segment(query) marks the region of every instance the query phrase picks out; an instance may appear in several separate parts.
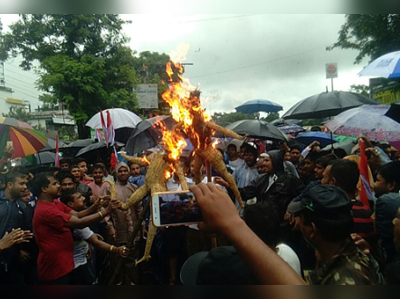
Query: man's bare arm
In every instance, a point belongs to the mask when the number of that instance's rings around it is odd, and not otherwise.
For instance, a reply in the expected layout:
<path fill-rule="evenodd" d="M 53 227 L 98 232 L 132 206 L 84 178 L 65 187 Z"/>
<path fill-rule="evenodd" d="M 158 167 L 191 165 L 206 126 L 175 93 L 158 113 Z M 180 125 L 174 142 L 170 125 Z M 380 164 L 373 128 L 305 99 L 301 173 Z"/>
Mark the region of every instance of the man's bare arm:
<path fill-rule="evenodd" d="M 221 188 L 209 183 L 190 187 L 196 198 L 203 215 L 203 223 L 199 224 L 199 229 L 220 233 L 226 236 L 230 239 L 240 255 L 262 284 L 269 285 L 302 285 L 306 284 L 302 278 L 284 261 L 260 239 L 254 233 L 239 216 L 236 208 L 228 196 Z M 282 291 L 282 294 L 275 294 L 280 298 L 286 297 Z"/>

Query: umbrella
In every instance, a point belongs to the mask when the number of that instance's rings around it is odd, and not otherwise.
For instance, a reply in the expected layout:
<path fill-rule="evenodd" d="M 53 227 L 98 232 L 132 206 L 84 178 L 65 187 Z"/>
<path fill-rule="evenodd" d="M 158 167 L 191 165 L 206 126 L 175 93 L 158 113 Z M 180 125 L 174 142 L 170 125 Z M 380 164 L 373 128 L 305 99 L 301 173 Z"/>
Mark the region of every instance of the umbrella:
<path fill-rule="evenodd" d="M 286 134 L 295 134 L 300 133 L 306 131 L 304 128 L 298 125 L 294 124 L 289 124 L 291 125 L 282 126 L 278 126 L 279 129 Z"/>
<path fill-rule="evenodd" d="M 79 157 L 84 158 L 90 163 L 92 163 L 99 160 L 106 161 L 107 161 L 110 155 L 109 155 L 112 150 L 112 146 L 107 148 L 107 145 L 105 141 L 101 141 L 101 142 L 94 143 L 79 150 L 75 157 Z"/>
<path fill-rule="evenodd" d="M 308 119 L 320 119 L 334 116 L 346 110 L 351 109 L 366 104 L 377 104 L 376 102 L 366 97 L 356 93 L 339 91 L 332 92 L 326 92 L 314 95 L 303 100 L 291 107 L 281 118 Z"/>
<path fill-rule="evenodd" d="M 231 130 L 241 135 L 249 134 L 249 137 L 270 140 L 285 141 L 289 141 L 289 138 L 278 128 L 264 121 L 256 120 L 241 120 L 228 125 L 226 128 Z"/>
<path fill-rule="evenodd" d="M 346 153 L 347 155 L 351 155 L 353 147 L 358 144 L 357 140 L 355 139 L 349 139 L 344 141 L 335 143 L 333 145 L 329 145 L 323 148 L 322 147 L 322 151 L 331 151 L 333 146 L 333 149 L 343 149 Z M 336 137 L 335 138 L 336 140 Z"/>
<path fill-rule="evenodd" d="M 130 128 L 124 127 L 125 128 L 116 129 L 115 132 L 115 141 L 118 142 L 126 144 L 133 132 L 134 128 Z"/>
<path fill-rule="evenodd" d="M 381 77 L 386 78 L 400 78 L 400 51 L 395 51 L 397 52 L 392 52 L 384 55 L 376 59 L 362 70 L 359 74 L 359 76 Z"/>
<path fill-rule="evenodd" d="M 321 149 L 322 148 L 333 143 L 335 143 L 338 141 L 330 134 L 325 133 L 315 131 L 317 132 L 307 132 L 299 135 L 294 139 L 299 142 L 308 145 L 317 140 L 320 144 Z"/>
<path fill-rule="evenodd" d="M 52 151 L 56 149 L 56 140 L 52 138 L 48 138 L 47 144 L 46 145 L 40 152 Z M 59 149 L 61 149 L 67 147 L 68 145 L 61 141 L 59 141 Z"/>
<path fill-rule="evenodd" d="M 277 112 L 283 110 L 282 106 L 276 103 L 266 100 L 259 99 L 255 99 L 255 100 L 248 101 L 241 105 L 235 108 L 237 112 L 241 112 L 247 114 L 251 114 L 259 112 L 266 112 L 268 113 L 273 112 Z"/>
<path fill-rule="evenodd" d="M 21 164 L 23 166 L 38 165 L 51 164 L 55 163 L 55 153 L 54 153 L 47 151 L 45 152 L 40 152 L 30 156 L 26 157 L 22 159 Z"/>
<path fill-rule="evenodd" d="M 269 123 L 278 127 L 287 126 L 292 124 L 296 124 L 300 123 L 300 120 L 294 119 L 285 119 L 279 118 L 281 119 L 277 119 Z"/>
<path fill-rule="evenodd" d="M 68 145 L 69 148 L 82 148 L 94 143 L 93 139 L 79 139 L 73 142 Z"/>
<path fill-rule="evenodd" d="M 394 120 L 400 123 L 400 101 L 398 101 L 396 102 L 391 104 L 391 106 L 388 111 L 385 115 L 385 116 L 389 117 Z"/>
<path fill-rule="evenodd" d="M 112 124 L 114 129 L 127 128 L 135 128 L 138 123 L 142 121 L 142 119 L 134 113 L 128 110 L 119 108 L 108 109 L 103 111 L 103 115 L 105 120 L 107 120 L 107 111 L 109 111 L 111 116 Z M 102 129 L 101 121 L 100 112 L 96 113 L 85 125 L 94 129 Z"/>
<path fill-rule="evenodd" d="M 96 143 L 94 143 L 87 146 L 81 149 L 80 149 L 76 155 L 77 157 L 80 156 L 81 156 L 90 152 L 93 151 L 104 148 L 107 148 L 107 146 L 106 142 L 102 141 Z"/>
<path fill-rule="evenodd" d="M 163 115 L 144 120 L 137 125 L 127 143 L 125 149 L 128 154 L 132 155 L 157 146 L 162 139 L 162 133 L 157 125 L 158 124 L 162 125 L 168 129 L 172 129 L 172 128 L 176 123 L 174 119 L 170 116 Z"/>
<path fill-rule="evenodd" d="M 363 135 L 367 136 L 370 140 L 380 142 L 384 141 L 389 142 L 393 142 L 400 141 L 400 124 L 385 115 L 389 109 L 390 106 L 386 105 L 363 105 L 363 106 L 346 111 L 338 115 L 324 125 L 329 128 L 334 134 L 349 136 L 357 138 L 358 136 Z"/>
<path fill-rule="evenodd" d="M 13 141 L 14 153 L 12 158 L 29 156 L 39 151 L 44 148 L 47 143 L 47 137 L 42 133 L 38 131 L 33 129 L 30 125 L 26 123 L 13 118 L 4 117 L 0 117 L 0 157 L 2 157 L 6 146 L 8 141 Z"/>

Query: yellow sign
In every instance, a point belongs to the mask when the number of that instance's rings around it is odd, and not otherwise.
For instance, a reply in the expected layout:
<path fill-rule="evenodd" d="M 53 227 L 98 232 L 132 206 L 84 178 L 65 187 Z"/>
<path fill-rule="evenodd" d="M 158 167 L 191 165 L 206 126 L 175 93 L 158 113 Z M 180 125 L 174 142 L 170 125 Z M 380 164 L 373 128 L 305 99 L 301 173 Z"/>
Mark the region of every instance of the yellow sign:
<path fill-rule="evenodd" d="M 24 105 L 24 104 L 23 100 L 11 98 L 7 98 L 6 100 L 8 103 L 20 105 Z"/>

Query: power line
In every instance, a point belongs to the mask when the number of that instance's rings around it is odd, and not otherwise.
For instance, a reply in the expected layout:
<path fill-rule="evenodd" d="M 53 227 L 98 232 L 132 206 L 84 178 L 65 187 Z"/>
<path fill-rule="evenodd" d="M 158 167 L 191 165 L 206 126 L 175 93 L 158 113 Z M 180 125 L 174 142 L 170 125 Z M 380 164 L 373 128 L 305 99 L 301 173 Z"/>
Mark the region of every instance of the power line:
<path fill-rule="evenodd" d="M 13 67 L 19 70 L 21 70 L 20 67 L 14 66 L 16 65 L 10 64 L 10 63 L 6 61 L 5 64 L 9 66 Z M 16 74 L 20 76 L 22 76 L 35 80 L 38 78 L 33 78 L 26 75 L 19 74 L 14 72 Z M 14 71 L 8 70 L 6 70 L 12 72 Z"/>
<path fill-rule="evenodd" d="M 31 89 L 35 90 L 35 88 L 31 85 L 14 77 L 10 76 L 6 76 L 6 78 L 10 78 L 20 83 L 21 84 L 25 85 L 25 87 Z"/>
<path fill-rule="evenodd" d="M 17 93 L 21 93 L 26 95 L 30 97 L 31 98 L 38 100 L 39 96 L 40 95 L 34 96 L 36 95 L 29 94 L 20 90 L 16 89 L 18 88 L 12 87 L 17 91 L 19 92 Z"/>
<path fill-rule="evenodd" d="M 31 91 L 37 93 L 41 93 L 35 88 L 27 85 L 15 78 L 11 77 L 8 77 L 14 80 L 18 81 L 18 83 L 13 82 L 11 81 L 7 81 L 7 84 L 17 86 L 17 88 L 23 88 L 23 89 Z M 21 83 L 25 85 L 26 86 L 20 86 Z"/>
<path fill-rule="evenodd" d="M 315 48 L 302 52 L 286 56 L 263 62 L 246 66 L 241 67 L 227 70 L 214 73 L 207 74 L 195 76 L 190 77 L 193 78 L 198 78 L 207 76 L 211 76 L 226 73 L 233 72 L 235 71 L 258 66 L 265 64 L 274 62 L 287 59 L 293 57 L 304 54 L 314 51 L 319 50 L 317 49 L 325 48 L 325 46 L 323 47 L 319 47 Z"/>

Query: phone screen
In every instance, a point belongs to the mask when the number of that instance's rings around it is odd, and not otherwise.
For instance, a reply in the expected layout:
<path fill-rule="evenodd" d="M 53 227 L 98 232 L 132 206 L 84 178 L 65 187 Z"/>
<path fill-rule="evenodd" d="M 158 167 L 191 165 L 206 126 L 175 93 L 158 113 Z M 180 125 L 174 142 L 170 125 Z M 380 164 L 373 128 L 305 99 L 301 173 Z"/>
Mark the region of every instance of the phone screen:
<path fill-rule="evenodd" d="M 202 216 L 196 200 L 193 193 L 189 192 L 177 192 L 175 193 L 166 193 L 158 195 L 158 208 L 160 221 L 160 225 L 163 226 L 180 224 L 193 223 L 197 223 L 202 221 Z"/>

